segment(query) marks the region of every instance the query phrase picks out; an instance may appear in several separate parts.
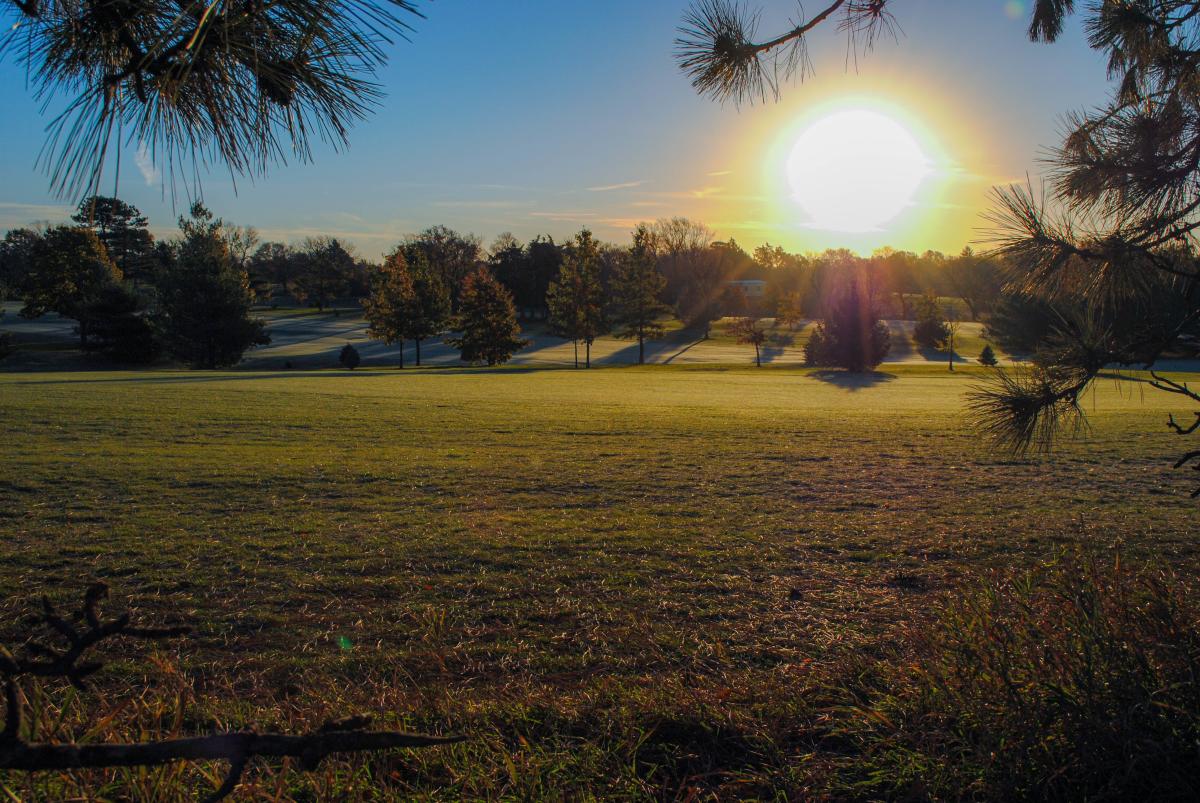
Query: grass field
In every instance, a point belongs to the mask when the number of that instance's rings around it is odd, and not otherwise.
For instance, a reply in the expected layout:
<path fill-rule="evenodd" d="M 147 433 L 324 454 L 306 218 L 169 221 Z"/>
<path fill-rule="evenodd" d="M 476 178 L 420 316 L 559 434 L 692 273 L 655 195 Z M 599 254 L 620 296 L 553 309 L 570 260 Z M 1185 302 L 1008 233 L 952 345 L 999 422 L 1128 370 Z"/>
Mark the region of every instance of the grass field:
<path fill-rule="evenodd" d="M 164 732 L 238 726 L 295 727 L 358 710 L 382 712 L 386 723 L 472 736 L 466 745 L 327 764 L 317 774 L 263 771 L 242 787 L 246 799 L 587 798 L 602 790 L 617 798 L 800 797 L 815 793 L 825 761 L 841 749 L 813 690 L 852 653 L 870 656 L 896 649 L 897 635 L 991 567 L 1030 566 L 1073 542 L 1146 554 L 1184 568 L 1196 564 L 1195 511 L 1186 477 L 1168 468 L 1180 445 L 1163 427 L 1174 400 L 1136 383 L 1101 382 L 1087 404 L 1092 428 L 1051 456 L 1025 459 L 993 454 L 969 427 L 963 396 L 980 374 L 905 365 L 861 378 L 799 370 L 652 366 L 583 371 L 530 369 L 201 373 L 193 372 L 0 374 L 4 471 L 0 478 L 0 616 L 10 621 L 43 592 L 68 602 L 92 579 L 105 579 L 148 620 L 183 619 L 199 626 L 196 635 L 146 661 L 121 657 L 103 677 L 99 707 L 114 710 L 110 733 L 137 733 L 133 720 L 150 718 Z M 219 776 L 204 766 L 86 776 L 158 800 L 182 799 Z M 85 776 L 0 777 L 18 799 L 56 799 Z M 109 696 L 141 676 L 155 683 L 135 704 L 119 708 Z M 59 691 L 68 730 L 86 705 Z"/>

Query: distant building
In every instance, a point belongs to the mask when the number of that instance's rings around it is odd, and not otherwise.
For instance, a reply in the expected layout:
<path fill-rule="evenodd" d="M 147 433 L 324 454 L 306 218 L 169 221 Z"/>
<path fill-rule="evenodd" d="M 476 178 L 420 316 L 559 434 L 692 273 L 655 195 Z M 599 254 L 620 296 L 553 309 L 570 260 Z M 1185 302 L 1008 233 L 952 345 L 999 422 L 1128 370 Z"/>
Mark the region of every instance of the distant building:
<path fill-rule="evenodd" d="M 763 280 L 733 280 L 727 282 L 725 286 L 738 288 L 743 292 L 747 299 L 751 301 L 760 300 L 765 297 L 766 287 L 766 282 Z"/>

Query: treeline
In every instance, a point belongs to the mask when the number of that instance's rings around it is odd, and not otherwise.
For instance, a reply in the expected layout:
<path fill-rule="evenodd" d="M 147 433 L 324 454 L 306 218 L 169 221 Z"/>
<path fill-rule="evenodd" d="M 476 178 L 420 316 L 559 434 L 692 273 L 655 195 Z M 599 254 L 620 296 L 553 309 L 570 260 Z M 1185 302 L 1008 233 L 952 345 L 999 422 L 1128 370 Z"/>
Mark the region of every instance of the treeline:
<path fill-rule="evenodd" d="M 577 361 L 590 366 L 591 344 L 608 333 L 637 341 L 644 360 L 644 342 L 661 336 L 670 315 L 707 337 L 712 323 L 726 316 L 739 320 L 732 333 L 757 347 L 763 340 L 761 317 L 790 328 L 812 319 L 825 321 L 812 351 L 833 350 L 836 313 L 854 299 L 871 317 L 915 320 L 922 345 L 941 345 L 950 333 L 947 298 L 964 318 L 986 322 L 989 337 L 1011 352 L 1032 353 L 1061 323 L 1063 312 L 1005 290 L 1005 265 L 967 249 L 953 257 L 929 250 L 922 254 L 884 249 L 864 258 L 844 249 L 797 255 L 767 243 L 747 253 L 735 240 L 720 241 L 703 225 L 680 217 L 637 226 L 629 246 L 600 242 L 586 229 L 563 243 L 542 235 L 524 244 L 506 233 L 486 248 L 478 237 L 438 225 L 402 239 L 380 264 L 370 263 L 334 237 L 310 237 L 297 244 L 262 242 L 255 228 L 227 224 L 198 204 L 180 220 L 178 236 L 158 242 L 150 233 L 145 215 L 117 198 L 93 197 L 81 203 L 70 226 L 10 230 L 0 245 L 0 280 L 5 294 L 24 300 L 22 315 L 33 317 L 52 311 L 77 322 L 81 348 L 124 362 L 147 362 L 163 353 L 193 366 L 214 367 L 235 364 L 247 348 L 268 342 L 262 324 L 250 317 L 251 306 L 362 304 L 374 336 L 390 344 L 414 343 L 418 365 L 423 342 L 451 331 L 464 331 L 458 343 L 467 362 L 501 363 L 523 343 L 517 322 L 544 322 L 552 333 L 575 342 Z M 861 347 L 873 353 L 885 346 L 876 338 Z"/>
<path fill-rule="evenodd" d="M 236 256 L 245 231 L 227 225 L 198 202 L 178 222 L 178 237 L 157 243 L 148 231 L 145 217 L 133 207 L 113 198 L 94 198 L 82 202 L 71 225 L 60 225 L 38 230 L 24 228 L 9 231 L 0 245 L 0 280 L 7 295 L 15 295 L 24 301 L 20 314 L 30 319 L 51 312 L 75 321 L 81 350 L 102 353 L 120 363 L 147 363 L 163 354 L 194 367 L 213 368 L 236 364 L 248 348 L 270 342 L 263 323 L 250 316 L 253 297 L 245 269 Z"/>

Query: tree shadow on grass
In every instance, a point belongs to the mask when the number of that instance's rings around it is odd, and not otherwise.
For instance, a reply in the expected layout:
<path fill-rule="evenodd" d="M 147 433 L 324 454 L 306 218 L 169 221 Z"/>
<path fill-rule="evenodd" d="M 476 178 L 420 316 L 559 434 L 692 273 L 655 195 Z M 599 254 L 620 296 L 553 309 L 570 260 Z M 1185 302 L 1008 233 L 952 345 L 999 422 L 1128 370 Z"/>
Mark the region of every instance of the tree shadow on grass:
<path fill-rule="evenodd" d="M 146 372 L 133 376 L 17 380 L 12 384 L 25 385 L 96 384 L 186 384 L 256 380 L 287 380 L 321 378 L 341 380 L 433 375 L 454 371 L 462 375 L 481 374 L 523 374 L 553 371 L 574 370 L 570 366 L 554 365 L 512 365 L 488 367 L 482 366 L 443 365 L 404 368 L 390 368 L 352 371 L 343 369 L 286 369 L 270 371 L 259 369 L 247 370 L 229 369 L 210 372 L 203 370 L 192 372 L 173 370 L 169 372 Z"/>
<path fill-rule="evenodd" d="M 856 391 L 872 387 L 895 380 L 897 375 L 878 371 L 873 371 L 858 373 L 839 370 L 820 370 L 808 375 L 812 378 L 851 391 Z"/>

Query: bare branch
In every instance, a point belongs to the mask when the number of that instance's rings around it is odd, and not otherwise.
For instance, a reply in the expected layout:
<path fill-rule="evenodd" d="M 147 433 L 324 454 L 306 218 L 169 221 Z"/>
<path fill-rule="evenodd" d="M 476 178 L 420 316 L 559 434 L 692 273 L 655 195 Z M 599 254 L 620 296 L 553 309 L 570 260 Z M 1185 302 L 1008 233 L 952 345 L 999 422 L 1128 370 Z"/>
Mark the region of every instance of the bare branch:
<path fill-rule="evenodd" d="M 80 661 L 93 648 L 118 636 L 157 641 L 188 633 L 187 627 L 149 628 L 131 626 L 128 612 L 110 621 L 103 620 L 98 607 L 109 591 L 103 583 L 89 587 L 79 612 L 72 619 L 87 626 L 81 630 L 69 619 L 60 615 L 48 599 L 43 599 L 39 623 L 55 631 L 68 645 L 60 649 L 29 639 L 22 646 L 36 657 L 17 656 L 0 644 L 0 673 L 5 685 L 5 728 L 0 733 L 0 770 L 37 771 L 160 765 L 179 761 L 226 760 L 231 764 L 221 784 L 206 800 L 221 801 L 235 790 L 253 757 L 300 759 L 301 766 L 310 771 L 331 755 L 451 744 L 463 741 L 465 736 L 436 736 L 384 730 L 370 731 L 371 718 L 361 714 L 327 722 L 318 729 L 302 735 L 262 734 L 250 730 L 138 743 L 106 744 L 40 743 L 26 741 L 21 734 L 24 712 L 19 679 L 23 677 L 59 677 L 82 689 L 84 678 L 102 668 L 102 663 Z"/>

